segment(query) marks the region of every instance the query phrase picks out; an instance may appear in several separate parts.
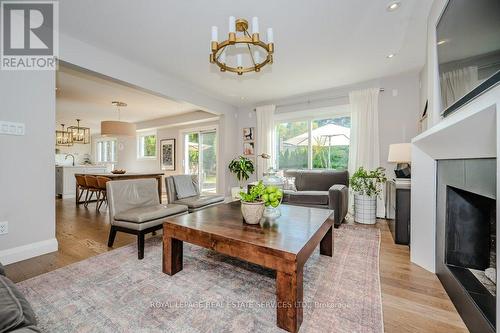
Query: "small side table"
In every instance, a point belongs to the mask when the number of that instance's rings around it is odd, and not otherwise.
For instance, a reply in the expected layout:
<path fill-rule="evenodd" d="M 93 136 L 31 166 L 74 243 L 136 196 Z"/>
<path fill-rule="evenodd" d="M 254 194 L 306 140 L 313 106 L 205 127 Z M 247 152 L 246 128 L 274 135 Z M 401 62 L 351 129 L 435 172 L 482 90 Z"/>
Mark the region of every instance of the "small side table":
<path fill-rule="evenodd" d="M 411 205 L 411 184 L 409 179 L 395 179 L 387 181 L 387 194 L 386 209 L 389 228 L 396 244 L 410 245 L 410 227 Z"/>

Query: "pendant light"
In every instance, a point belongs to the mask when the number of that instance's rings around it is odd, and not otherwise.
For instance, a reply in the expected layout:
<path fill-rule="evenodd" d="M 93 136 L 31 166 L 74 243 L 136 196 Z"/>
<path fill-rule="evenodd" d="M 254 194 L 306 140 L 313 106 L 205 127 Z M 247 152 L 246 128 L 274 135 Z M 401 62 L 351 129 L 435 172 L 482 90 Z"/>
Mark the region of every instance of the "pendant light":
<path fill-rule="evenodd" d="M 72 146 L 73 144 L 73 133 L 65 130 L 65 124 L 61 124 L 62 129 L 60 130 L 56 130 L 56 146 Z"/>
<path fill-rule="evenodd" d="M 127 104 L 123 102 L 117 101 L 113 101 L 112 105 L 116 107 L 118 111 L 118 121 L 101 121 L 101 136 L 136 136 L 136 124 L 132 123 L 121 121 L 121 108 L 127 106 Z"/>
<path fill-rule="evenodd" d="M 76 119 L 77 123 L 77 126 L 69 126 L 67 129 L 68 132 L 72 132 L 73 136 L 73 141 L 74 143 L 85 144 L 89 144 L 90 142 L 90 128 L 86 127 L 81 127 L 80 124 L 81 119 Z"/>

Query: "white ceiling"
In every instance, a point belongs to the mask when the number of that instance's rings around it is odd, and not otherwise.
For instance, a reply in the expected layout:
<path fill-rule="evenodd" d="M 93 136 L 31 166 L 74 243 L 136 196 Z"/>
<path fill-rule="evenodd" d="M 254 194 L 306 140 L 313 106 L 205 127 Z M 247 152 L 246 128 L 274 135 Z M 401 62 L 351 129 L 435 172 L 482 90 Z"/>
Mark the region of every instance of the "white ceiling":
<path fill-rule="evenodd" d="M 118 110 L 110 103 L 114 101 L 121 101 L 127 103 L 127 107 L 121 109 L 121 119 L 125 121 L 136 122 L 171 116 L 198 110 L 194 105 L 176 102 L 106 79 L 90 74 L 60 66 L 57 74 L 56 107 L 56 118 L 58 130 L 63 122 L 67 126 L 76 125 L 76 119 L 82 119 L 80 126 L 90 127 L 92 133 L 100 132 L 100 121 L 105 120 L 118 120 Z"/>
<path fill-rule="evenodd" d="M 141 0 L 65 0 L 60 2 L 60 30 L 68 35 L 196 85 L 224 101 L 239 106 L 335 87 L 421 68 L 424 64 L 426 48 L 426 23 L 432 0 L 401 0 L 401 8 L 391 13 L 385 9 L 390 0 L 271 0 L 220 0 L 216 1 L 196 0 Z M 249 19 L 253 16 L 259 16 L 261 32 L 268 27 L 274 27 L 275 51 L 275 63 L 259 73 L 239 77 L 231 73 L 220 73 L 215 66 L 208 63 L 211 25 L 219 26 L 219 39 L 227 33 L 227 20 L 230 15 Z M 396 57 L 389 59 L 385 57 L 396 52 Z"/>

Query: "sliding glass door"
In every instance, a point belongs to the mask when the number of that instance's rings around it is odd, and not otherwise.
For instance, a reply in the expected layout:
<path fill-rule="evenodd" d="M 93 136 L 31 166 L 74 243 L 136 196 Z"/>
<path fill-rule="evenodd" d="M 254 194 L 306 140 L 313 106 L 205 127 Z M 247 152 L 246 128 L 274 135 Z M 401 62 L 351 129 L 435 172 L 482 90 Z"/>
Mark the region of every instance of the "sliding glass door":
<path fill-rule="evenodd" d="M 184 163 L 185 173 L 198 176 L 200 192 L 209 193 L 216 193 L 217 187 L 217 133 L 215 129 L 214 130 L 196 131 L 185 133 L 184 138 L 184 150 L 185 154 Z"/>

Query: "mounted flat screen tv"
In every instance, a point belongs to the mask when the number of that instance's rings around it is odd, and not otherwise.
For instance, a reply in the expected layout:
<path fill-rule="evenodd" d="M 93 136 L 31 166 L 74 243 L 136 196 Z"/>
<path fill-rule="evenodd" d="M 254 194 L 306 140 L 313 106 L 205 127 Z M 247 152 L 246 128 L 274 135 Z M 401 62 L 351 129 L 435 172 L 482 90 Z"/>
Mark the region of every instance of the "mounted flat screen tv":
<path fill-rule="evenodd" d="M 499 83 L 500 79 L 500 0 L 449 0 L 447 5 L 437 25 L 437 48 L 441 95 L 443 108 L 442 115 L 446 116 Z"/>

